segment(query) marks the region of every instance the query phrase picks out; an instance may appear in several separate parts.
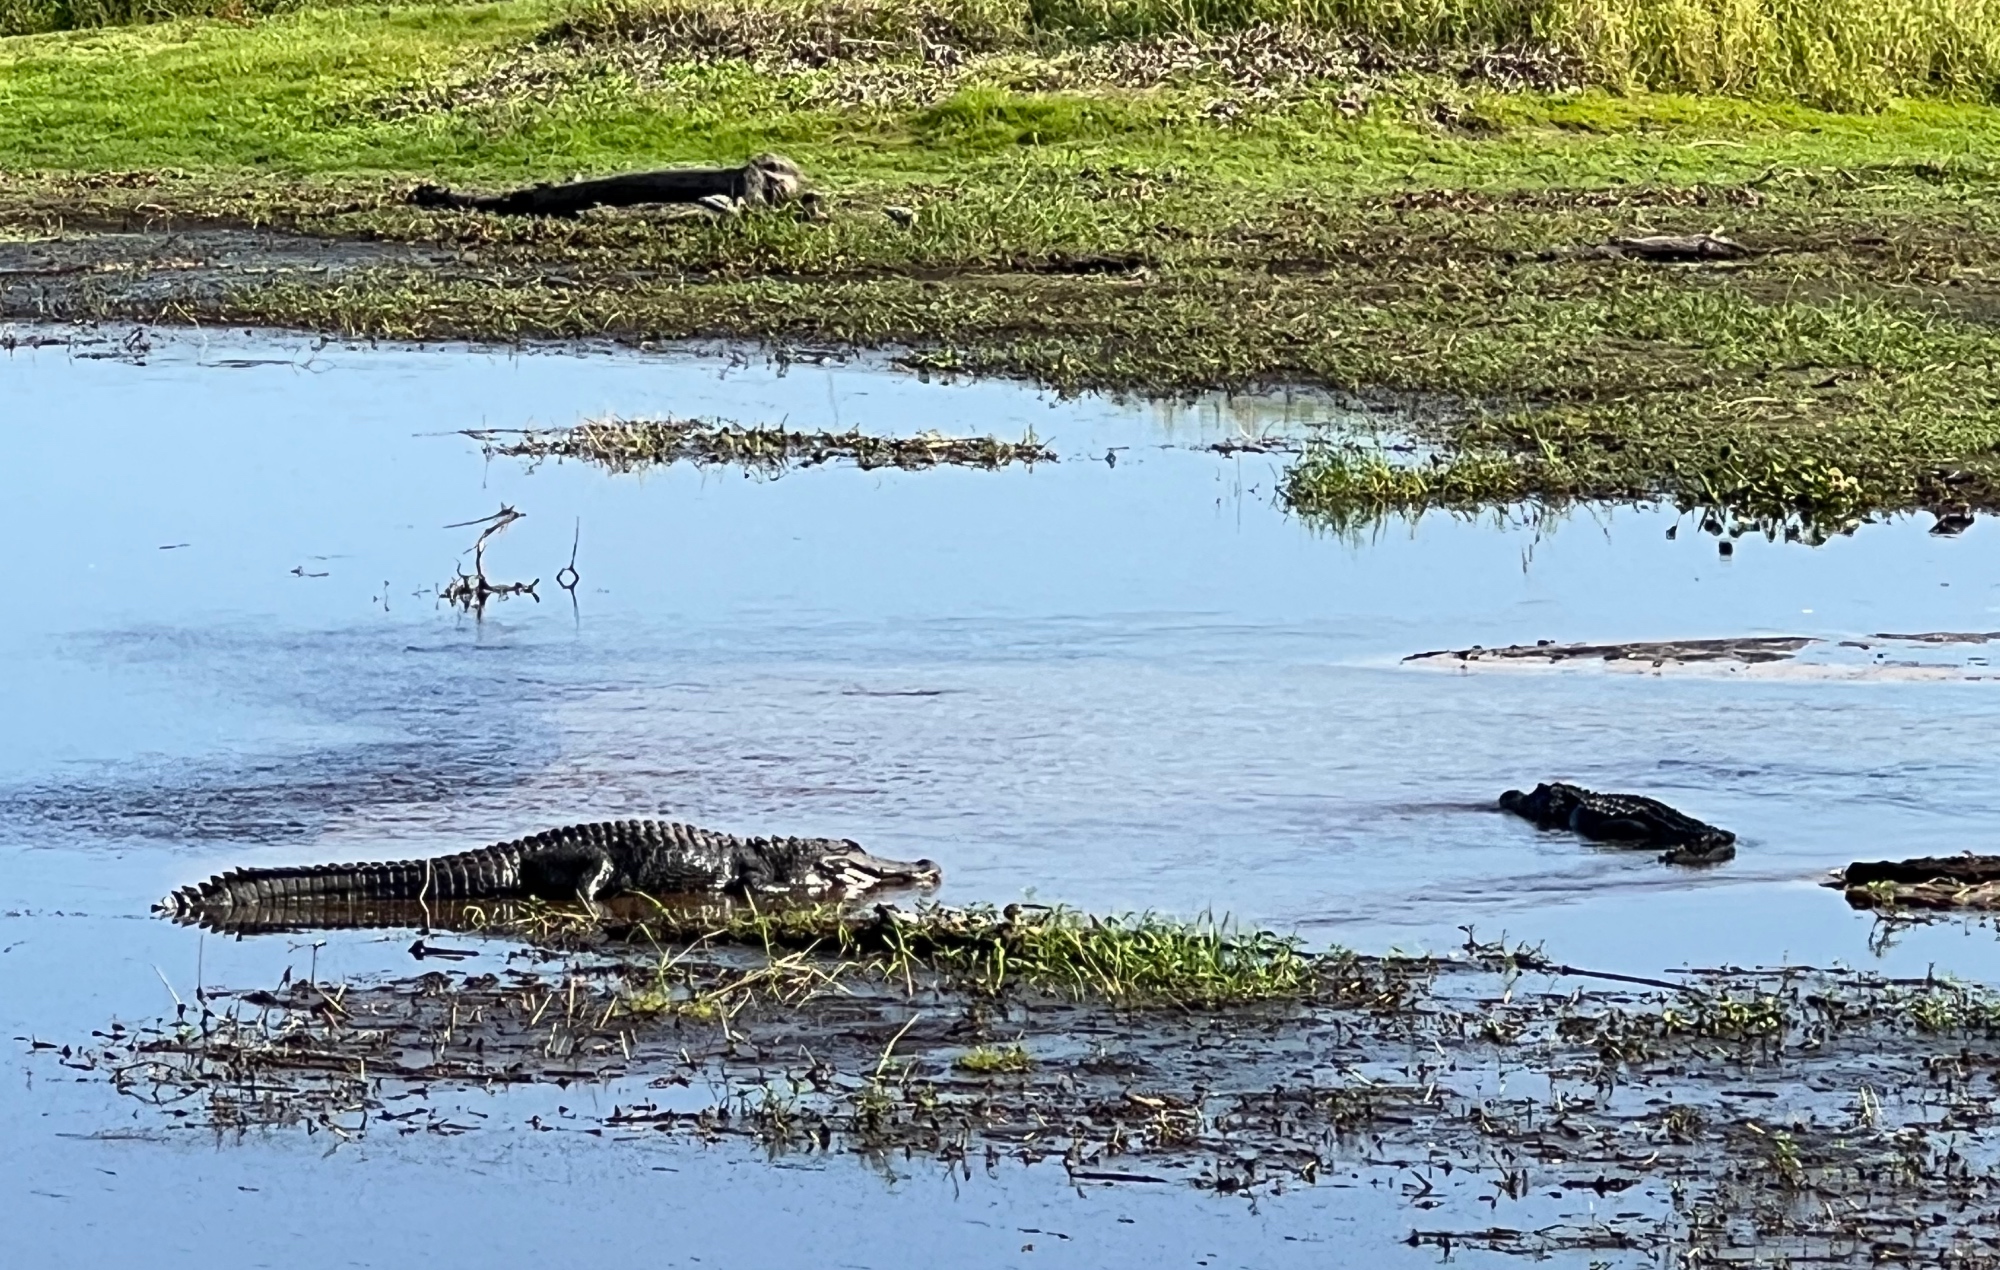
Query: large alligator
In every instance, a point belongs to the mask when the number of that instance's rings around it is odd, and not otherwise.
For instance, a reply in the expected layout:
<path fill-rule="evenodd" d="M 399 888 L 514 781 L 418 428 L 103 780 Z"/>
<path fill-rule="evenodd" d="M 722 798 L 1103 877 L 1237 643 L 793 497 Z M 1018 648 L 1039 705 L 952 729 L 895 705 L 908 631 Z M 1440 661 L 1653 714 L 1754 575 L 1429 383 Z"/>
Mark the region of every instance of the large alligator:
<path fill-rule="evenodd" d="M 1665 848 L 1661 860 L 1675 864 L 1713 864 L 1735 857 L 1734 833 L 1690 817 L 1652 798 L 1634 795 L 1599 793 L 1561 782 L 1544 782 L 1528 793 L 1509 789 L 1499 798 L 1500 809 L 1522 816 L 1543 829 L 1573 831 L 1588 839 L 1643 848 Z"/>
<path fill-rule="evenodd" d="M 233 870 L 174 892 L 156 908 L 176 919 L 210 925 L 234 912 L 271 911 L 308 904 L 443 905 L 525 898 L 592 903 L 629 892 L 660 896 L 718 893 L 753 895 L 853 894 L 884 885 L 934 885 L 941 874 L 930 860 L 907 862 L 874 856 L 849 839 L 740 836 L 675 823 L 640 820 L 573 825 L 470 851 L 419 860 Z"/>

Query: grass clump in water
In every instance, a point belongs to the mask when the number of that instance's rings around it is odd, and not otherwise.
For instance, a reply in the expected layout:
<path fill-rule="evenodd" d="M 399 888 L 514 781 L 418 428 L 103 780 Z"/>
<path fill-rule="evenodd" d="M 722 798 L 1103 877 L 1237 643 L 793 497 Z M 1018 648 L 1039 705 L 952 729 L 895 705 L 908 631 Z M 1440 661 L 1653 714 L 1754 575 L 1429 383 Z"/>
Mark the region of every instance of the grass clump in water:
<path fill-rule="evenodd" d="M 1005 1046 L 978 1046 L 954 1059 L 953 1065 L 956 1070 L 973 1075 L 997 1075 L 1020 1074 L 1030 1071 L 1034 1065 L 1032 1058 L 1021 1045 Z"/>
<path fill-rule="evenodd" d="M 1155 915 L 1091 916 L 1061 907 L 1010 905 L 1003 908 L 923 905 L 911 911 L 885 905 L 863 914 L 834 904 L 688 911 L 655 904 L 650 911 L 615 925 L 610 932 L 623 941 L 667 945 L 711 941 L 759 948 L 777 965 L 794 951 L 847 963 L 893 982 L 914 982 L 917 976 L 933 977 L 960 989 L 992 996 L 1019 988 L 1124 1005 L 1217 1008 L 1269 1000 L 1308 999 L 1329 991 L 1347 998 L 1374 991 L 1372 980 L 1347 974 L 1354 960 L 1342 952 L 1308 952 L 1297 938 L 1206 918 L 1185 921 Z M 542 939 L 565 929 L 540 913 L 519 931 Z"/>
<path fill-rule="evenodd" d="M 622 472 L 685 461 L 701 465 L 735 465 L 775 475 L 791 467 L 811 467 L 835 461 L 848 462 L 866 471 L 881 468 L 926 469 L 943 465 L 991 469 L 1056 461 L 1055 453 L 1031 434 L 1014 443 L 990 436 L 956 437 L 929 431 L 912 436 L 865 435 L 858 428 L 842 433 L 796 431 L 779 426 L 745 425 L 716 420 L 605 420 L 588 422 L 569 429 L 508 434 L 480 429 L 465 434 L 481 442 L 489 456 L 582 459 Z"/>
<path fill-rule="evenodd" d="M 1178 921 L 1151 915 L 1092 917 L 1062 909 L 1030 911 L 1012 907 L 997 916 L 981 910 L 927 912 L 893 936 L 895 952 L 983 992 L 998 994 L 1014 982 L 1075 997 L 1138 1004 L 1211 1007 L 1313 995 L 1322 982 L 1322 959 L 1305 952 L 1297 939 L 1262 930 L 1243 931 L 1215 920 Z"/>
<path fill-rule="evenodd" d="M 1383 451 L 1324 443 L 1312 445 L 1283 475 L 1278 491 L 1285 505 L 1340 533 L 1394 515 L 1413 516 L 1434 508 L 1461 512 L 1553 494 L 1545 475 L 1525 461 L 1501 454 L 1474 453 L 1453 457 L 1435 456 L 1424 463 L 1400 463 Z"/>

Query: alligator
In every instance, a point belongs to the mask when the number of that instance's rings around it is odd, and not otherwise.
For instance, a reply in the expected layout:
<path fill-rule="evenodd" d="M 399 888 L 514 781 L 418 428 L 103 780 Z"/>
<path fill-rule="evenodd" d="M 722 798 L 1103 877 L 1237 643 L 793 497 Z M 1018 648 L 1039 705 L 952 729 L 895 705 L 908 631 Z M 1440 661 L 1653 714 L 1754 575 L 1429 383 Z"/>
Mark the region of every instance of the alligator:
<path fill-rule="evenodd" d="M 1735 857 L 1734 833 L 1692 818 L 1652 798 L 1634 795 L 1599 793 L 1561 782 L 1544 782 L 1528 793 L 1510 789 L 1500 796 L 1499 808 L 1521 816 L 1545 830 L 1568 829 L 1589 839 L 1644 848 L 1665 847 L 1661 860 L 1673 864 L 1714 864 Z"/>
<path fill-rule="evenodd" d="M 184 922 L 211 924 L 235 910 L 271 910 L 311 903 L 331 906 L 452 904 L 522 898 L 582 902 L 587 905 L 628 892 L 659 896 L 730 892 L 747 896 L 853 894 L 886 885 L 935 885 L 941 872 L 931 860 L 901 861 L 874 856 L 846 838 L 743 837 L 678 823 L 638 820 L 573 825 L 478 849 L 426 859 L 232 870 L 174 892 L 155 909 Z"/>

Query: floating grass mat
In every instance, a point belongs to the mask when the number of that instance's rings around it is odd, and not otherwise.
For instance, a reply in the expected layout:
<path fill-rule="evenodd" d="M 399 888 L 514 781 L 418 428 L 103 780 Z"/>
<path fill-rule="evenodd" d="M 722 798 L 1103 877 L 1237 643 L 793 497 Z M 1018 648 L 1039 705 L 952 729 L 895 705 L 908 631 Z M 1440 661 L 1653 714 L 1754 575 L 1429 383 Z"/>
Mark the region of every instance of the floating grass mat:
<path fill-rule="evenodd" d="M 1932 979 L 1894 981 L 1840 970 L 1690 970 L 1658 985 L 1544 977 L 1537 952 L 1472 942 L 1448 959 L 1339 956 L 1349 992 L 1197 1010 L 1136 1010 L 1010 980 L 987 992 L 917 961 L 870 958 L 780 941 L 870 926 L 860 918 L 822 919 L 746 920 L 727 938 L 595 948 L 525 967 L 337 983 L 288 978 L 273 989 L 210 991 L 172 1017 L 140 1026 L 110 1024 L 83 1047 L 32 1043 L 70 1068 L 103 1075 L 169 1124 L 204 1131 L 287 1127 L 339 1137 L 460 1133 L 517 1124 L 632 1140 L 749 1141 L 775 1153 L 929 1157 L 954 1170 L 1009 1160 L 1054 1162 L 1074 1185 L 1170 1182 L 1224 1192 L 1268 1192 L 1329 1181 L 1407 1208 L 1409 1242 L 1527 1254 L 1617 1249 L 1687 1264 L 1994 1265 L 2000 1241 L 2000 1170 L 1985 1054 L 2000 1031 L 2000 1003 L 1988 990 Z M 581 1081 L 595 1089 L 553 1126 L 544 1099 L 504 1097 L 507 1087 L 572 1090 Z M 938 913 L 936 944 L 960 941 L 960 918 Z"/>
<path fill-rule="evenodd" d="M 464 433 L 480 442 L 489 456 L 586 460 L 621 472 L 685 461 L 704 466 L 734 465 L 773 475 L 794 467 L 812 467 L 839 460 L 866 470 L 890 467 L 917 470 L 949 465 L 989 469 L 1056 461 L 1056 454 L 1030 432 L 1016 443 L 990 436 L 956 437 L 929 431 L 910 436 L 880 436 L 853 429 L 842 433 L 791 430 L 782 426 L 747 425 L 714 420 L 664 418 L 655 420 L 606 419 L 559 430 L 526 430 L 514 433 L 478 429 Z"/>

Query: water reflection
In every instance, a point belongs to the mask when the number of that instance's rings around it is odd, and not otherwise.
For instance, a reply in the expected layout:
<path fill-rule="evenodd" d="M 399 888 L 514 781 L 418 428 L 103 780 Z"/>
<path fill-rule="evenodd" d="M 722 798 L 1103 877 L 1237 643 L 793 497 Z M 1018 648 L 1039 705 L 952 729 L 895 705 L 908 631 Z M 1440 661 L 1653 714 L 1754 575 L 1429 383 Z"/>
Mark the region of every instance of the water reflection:
<path fill-rule="evenodd" d="M 12 452 L 0 513 L 33 603 L 17 606 L 0 638 L 11 665 L 0 748 L 0 843 L 81 862 L 102 851 L 137 852 L 109 886 L 131 912 L 169 883 L 231 864 L 450 850 L 575 819 L 648 814 L 719 823 L 782 823 L 942 860 L 956 899 L 1057 898 L 1094 907 L 1216 910 L 1363 945 L 1451 940 L 1466 921 L 1528 929 L 1561 913 L 1576 957 L 1620 946 L 1669 885 L 1638 861 L 1523 832 L 1483 809 L 1500 789 L 1560 777 L 1694 805 L 1744 837 L 1738 862 L 1675 893 L 1751 888 L 1782 918 L 1731 935 L 1699 920 L 1663 929 L 1644 960 L 1699 959 L 1730 937 L 1734 955 L 1855 955 L 1854 924 L 1783 897 L 1856 854 L 1955 849 L 2000 807 L 1986 759 L 1950 741 L 1994 722 L 1991 694 L 1975 683 L 1726 682 L 1668 675 L 1441 675 L 1400 669 L 1404 654 L 1446 645 L 1766 634 L 1821 637 L 2000 626 L 1987 537 L 1931 538 L 1914 525 L 1881 526 L 1814 552 L 1746 548 L 1732 561 L 1665 534 L 1671 514 L 1626 510 L 1512 530 L 1436 516 L 1356 546 L 1311 534 L 1271 508 L 1270 478 L 1283 458 L 1147 448 L 1167 437 L 1259 434 L 1332 416 L 1297 400 L 1163 408 L 1093 400 L 1054 404 L 1011 385 L 928 385 L 862 368 L 326 348 L 311 363 L 216 370 L 198 361 L 269 361 L 255 339 L 154 352 L 145 368 L 22 352 L 7 364 Z M 683 468 L 615 478 L 582 466 L 486 462 L 457 430 L 644 412 L 783 418 L 802 428 L 891 420 L 898 429 L 1040 435 L 1069 451 L 1126 445 L 1127 459 L 1011 471 L 797 472 L 776 483 Z M 579 541 L 577 602 L 497 601 L 477 623 L 438 604 L 472 531 L 448 527 L 502 504 L 528 513 L 485 550 L 495 577 L 552 578 Z"/>

